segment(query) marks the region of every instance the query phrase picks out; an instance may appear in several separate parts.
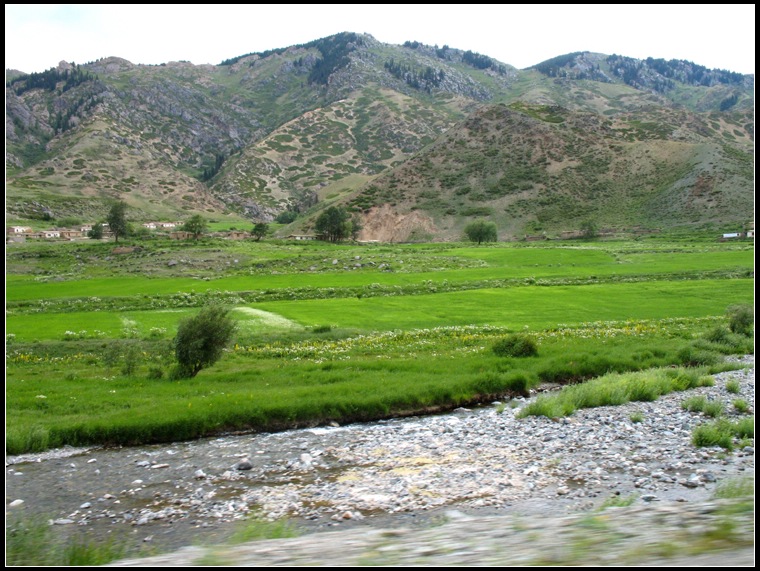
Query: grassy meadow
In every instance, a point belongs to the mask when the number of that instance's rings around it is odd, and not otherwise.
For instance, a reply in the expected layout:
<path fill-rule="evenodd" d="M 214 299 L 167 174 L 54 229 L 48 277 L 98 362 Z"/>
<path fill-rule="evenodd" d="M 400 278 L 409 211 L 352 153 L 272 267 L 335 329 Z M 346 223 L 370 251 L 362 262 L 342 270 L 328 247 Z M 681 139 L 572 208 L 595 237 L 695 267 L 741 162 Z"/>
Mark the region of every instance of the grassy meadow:
<path fill-rule="evenodd" d="M 237 241 L 206 238 L 196 242 L 134 241 L 134 252 L 115 254 L 113 243 L 85 242 L 12 244 L 6 248 L 6 453 L 15 454 L 69 445 L 156 443 L 194 438 L 228 431 L 253 430 L 267 431 L 334 422 L 344 423 L 441 410 L 522 395 L 544 383 L 574 384 L 607 375 L 660 374 L 664 367 L 702 367 L 705 375 L 728 368 L 721 356 L 754 352 L 754 337 L 729 331 L 728 309 L 754 303 L 754 250 L 752 242 L 720 243 L 700 239 L 523 243 L 374 245 Z M 174 360 L 172 341 L 180 321 L 210 303 L 229 307 L 238 327 L 235 339 L 220 360 L 191 379 L 169 380 Z M 517 335 L 531 337 L 538 353 L 530 356 L 498 356 L 493 349 L 498 340 Z"/>

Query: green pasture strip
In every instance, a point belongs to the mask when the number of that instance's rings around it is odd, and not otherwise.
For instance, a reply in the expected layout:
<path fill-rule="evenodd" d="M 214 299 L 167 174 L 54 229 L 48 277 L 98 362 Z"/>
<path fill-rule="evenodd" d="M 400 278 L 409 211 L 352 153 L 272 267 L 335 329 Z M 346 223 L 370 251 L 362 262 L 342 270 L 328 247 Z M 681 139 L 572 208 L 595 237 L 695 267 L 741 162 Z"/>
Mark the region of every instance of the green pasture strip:
<path fill-rule="evenodd" d="M 192 308 L 142 311 L 101 311 L 19 315 L 7 315 L 6 320 L 6 335 L 11 334 L 16 342 L 26 342 L 52 340 L 73 341 L 79 339 L 136 339 L 173 338 L 176 334 L 179 322 L 184 318 L 197 314 L 198 309 Z M 241 335 L 253 335 L 265 331 L 270 332 L 283 330 L 302 329 L 300 325 L 280 316 L 270 314 L 261 310 L 247 307 L 238 307 L 231 313 L 231 317 L 237 321 Z"/>
<path fill-rule="evenodd" d="M 519 328 L 543 329 L 560 324 L 637 319 L 657 319 L 673 317 L 701 317 L 724 314 L 727 305 L 754 302 L 754 279 L 729 280 L 669 281 L 572 286 L 530 286 L 420 295 L 284 301 L 246 305 L 250 312 L 237 311 L 233 313 L 245 333 L 252 335 L 275 326 L 272 319 L 276 316 L 290 323 L 289 327 L 309 327 L 319 325 L 373 331 L 424 328 L 458 325 L 489 325 Z M 181 318 L 196 313 L 196 308 L 143 311 L 100 311 L 56 313 L 10 314 L 6 315 L 6 334 L 13 334 L 18 341 L 62 340 L 68 338 L 107 338 L 164 336 L 158 329 L 166 329 L 165 336 L 172 337 Z"/>
<path fill-rule="evenodd" d="M 182 318 L 194 315 L 198 311 L 191 309 L 173 309 L 141 312 L 121 312 L 105 311 L 18 315 L 10 315 L 6 317 L 6 334 L 13 334 L 16 340 L 22 342 L 52 340 L 141 338 L 150 338 L 152 329 L 166 329 L 165 333 L 155 332 L 157 337 L 173 337 L 176 333 L 178 323 Z"/>
<path fill-rule="evenodd" d="M 754 302 L 754 279 L 734 280 L 668 281 L 575 286 L 527 287 L 476 290 L 415 296 L 352 298 L 261 303 L 255 307 L 280 315 L 306 326 L 325 325 L 371 330 L 385 330 L 454 325 L 485 324 L 519 328 L 543 329 L 561 323 L 578 323 L 597 320 L 656 319 L 671 317 L 700 317 L 723 314 L 727 305 Z"/>
<path fill-rule="evenodd" d="M 636 276 L 599 278 L 595 276 L 574 278 L 485 280 L 454 283 L 428 281 L 402 286 L 391 286 L 374 283 L 367 286 L 346 288 L 324 288 L 302 287 L 248 291 L 230 291 L 210 290 L 202 292 L 194 291 L 163 295 L 143 295 L 127 297 L 90 297 L 46 299 L 6 302 L 6 315 L 42 313 L 46 314 L 85 311 L 128 311 L 173 309 L 205 306 L 211 304 L 233 305 L 279 301 L 286 300 L 360 298 L 367 297 L 408 296 L 496 288 L 519 287 L 529 285 L 554 286 L 560 285 L 573 286 L 595 284 L 650 281 L 654 276 Z M 672 274 L 666 277 L 658 276 L 660 280 L 668 279 L 673 281 L 719 279 L 735 279 L 749 277 L 750 271 L 718 271 L 693 274 Z"/>
<path fill-rule="evenodd" d="M 569 265 L 590 266 L 602 266 L 615 263 L 615 256 L 605 249 L 590 247 L 540 247 L 496 246 L 490 245 L 474 247 L 470 246 L 454 247 L 444 253 L 450 256 L 460 257 L 482 261 L 493 267 L 524 267 L 533 268 L 541 266 Z"/>
<path fill-rule="evenodd" d="M 187 291 L 206 291 L 217 287 L 197 279 L 189 278 L 152 278 L 128 276 L 107 278 L 99 277 L 98 278 L 64 281 L 43 281 L 17 276 L 6 276 L 6 301 L 37 299 L 72 298 L 89 297 L 97 298 L 111 296 L 117 297 L 150 294 L 163 294 Z"/>
<path fill-rule="evenodd" d="M 374 267 L 329 271 L 302 271 L 295 273 L 255 273 L 204 279 L 182 277 L 162 278 L 134 276 L 69 278 L 61 281 L 18 275 L 6 276 L 6 301 L 13 301 L 60 298 L 105 297 L 118 297 L 173 294 L 183 292 L 204 292 L 213 290 L 236 291 L 268 291 L 285 288 L 322 288 L 363 287 L 375 284 L 390 286 L 407 286 L 431 281 L 438 284 L 446 282 L 457 283 L 484 280 L 560 278 L 642 276 L 659 276 L 721 271 L 750 272 L 754 267 L 754 255 L 752 249 L 696 252 L 647 252 L 643 254 L 625 254 L 617 258 L 608 252 L 599 250 L 562 248 L 503 248 L 466 248 L 451 250 L 451 255 L 481 259 L 487 265 L 483 267 L 450 268 L 452 264 L 443 256 L 439 269 L 432 271 L 409 271 L 404 268 L 403 253 L 396 253 L 391 272 Z M 336 255 L 327 251 L 324 256 Z"/>
<path fill-rule="evenodd" d="M 631 265 L 635 267 L 646 267 L 651 273 L 665 273 L 673 271 L 688 271 L 692 270 L 707 271 L 730 267 L 737 268 L 754 268 L 754 248 L 744 250 L 736 250 L 720 251 L 710 250 L 686 252 L 682 251 L 672 252 L 657 252 L 651 251 L 630 253 L 622 252 L 619 256 L 619 265 L 624 266 Z"/>
<path fill-rule="evenodd" d="M 598 337 L 541 336 L 538 356 L 520 359 L 498 357 L 489 349 L 498 332 L 464 330 L 455 335 L 418 334 L 417 344 L 409 339 L 383 336 L 369 344 L 358 342 L 351 350 L 335 350 L 306 358 L 263 355 L 255 351 L 233 351 L 194 378 L 178 381 L 146 378 L 146 369 L 153 361 L 142 364 L 136 376 L 121 377 L 95 355 L 85 359 L 10 360 L 6 373 L 6 452 L 13 454 L 69 445 L 108 444 L 142 444 L 183 440 L 211 435 L 226 430 L 274 430 L 337 421 L 341 423 L 374 420 L 404 413 L 459 406 L 525 391 L 541 379 L 562 370 L 567 379 L 590 378 L 610 371 L 623 372 L 680 363 L 679 350 L 687 341 L 678 336 L 629 334 L 608 336 L 602 344 Z M 695 335 L 703 326 L 693 325 Z"/>
<path fill-rule="evenodd" d="M 638 268 L 644 267 L 656 272 L 667 271 L 711 270 L 729 267 L 753 267 L 754 248 L 749 247 L 730 249 L 718 246 L 714 247 L 685 248 L 672 245 L 660 248 L 632 243 L 624 244 L 585 244 L 581 246 L 554 245 L 550 246 L 488 246 L 455 248 L 446 253 L 452 256 L 481 260 L 492 267 L 516 268 L 557 267 L 567 266 L 581 268 L 607 267 L 617 265 L 634 265 Z"/>

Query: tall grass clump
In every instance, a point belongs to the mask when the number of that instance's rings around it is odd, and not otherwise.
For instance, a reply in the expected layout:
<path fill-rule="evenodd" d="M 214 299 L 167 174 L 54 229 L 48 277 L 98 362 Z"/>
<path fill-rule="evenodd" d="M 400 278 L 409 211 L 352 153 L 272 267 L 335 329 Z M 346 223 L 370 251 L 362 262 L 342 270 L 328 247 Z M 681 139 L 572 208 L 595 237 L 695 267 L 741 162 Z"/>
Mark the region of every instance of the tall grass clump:
<path fill-rule="evenodd" d="M 492 346 L 492 350 L 496 355 L 504 357 L 529 357 L 538 355 L 538 347 L 535 338 L 531 336 L 523 334 L 515 334 L 513 335 L 508 335 L 497 340 Z"/>
<path fill-rule="evenodd" d="M 691 412 L 702 412 L 704 408 L 707 403 L 706 397 L 702 396 L 694 396 L 683 400 L 680 406 L 685 410 Z"/>
<path fill-rule="evenodd" d="M 722 416 L 724 412 L 725 408 L 724 403 L 717 401 L 708 401 L 705 405 L 703 409 L 703 413 L 707 416 L 712 418 L 716 418 Z"/>
<path fill-rule="evenodd" d="M 614 495 L 604 500 L 597 510 L 598 511 L 602 511 L 608 508 L 617 507 L 626 507 L 632 505 L 638 498 L 638 494 L 631 494 L 627 496 L 618 495 Z"/>
<path fill-rule="evenodd" d="M 754 479 L 745 477 L 743 478 L 733 478 L 722 481 L 716 487 L 713 493 L 714 499 L 728 499 L 750 497 L 754 497 Z"/>
<path fill-rule="evenodd" d="M 51 440 L 49 430 L 40 426 L 32 426 L 28 428 L 20 428 L 10 427 L 6 429 L 6 454 L 14 455 L 33 452 L 41 452 L 57 446 Z"/>
<path fill-rule="evenodd" d="M 682 408 L 690 412 L 700 412 L 711 418 L 716 418 L 723 415 L 725 408 L 724 404 L 722 402 L 709 400 L 703 396 L 695 396 L 685 399 L 681 404 Z"/>
<path fill-rule="evenodd" d="M 738 438 L 754 438 L 754 416 L 742 418 L 732 424 L 732 428 L 734 435 Z"/>
<path fill-rule="evenodd" d="M 496 341 L 491 348 L 495 354 L 501 357 L 535 357 L 538 353 L 538 344 L 533 336 L 518 333 L 513 335 L 507 335 Z"/>
<path fill-rule="evenodd" d="M 505 382 L 508 392 L 516 393 L 527 398 L 530 394 L 530 389 L 536 387 L 539 383 L 538 378 L 534 375 L 521 371 L 515 371 L 505 375 Z"/>
<path fill-rule="evenodd" d="M 702 338 L 707 344 L 705 347 L 719 352 L 723 354 L 744 354 L 753 353 L 754 341 L 751 335 L 749 336 L 734 332 L 728 327 L 722 325 L 718 325 L 704 334 Z"/>
<path fill-rule="evenodd" d="M 668 378 L 673 390 L 678 391 L 683 391 L 703 386 L 711 386 L 715 382 L 711 377 L 702 375 L 700 369 L 676 369 L 674 370 L 668 370 L 664 373 Z"/>
<path fill-rule="evenodd" d="M 754 416 L 752 417 L 746 417 L 733 422 L 725 418 L 719 418 L 714 421 L 697 426 L 692 432 L 692 443 L 696 446 L 702 447 L 719 446 L 730 451 L 734 449 L 734 438 L 741 439 L 754 438 Z"/>
<path fill-rule="evenodd" d="M 127 556 L 127 548 L 125 543 L 110 539 L 106 541 L 87 540 L 80 537 L 58 537 L 50 525 L 42 516 L 25 517 L 16 516 L 6 519 L 6 566 L 100 566 Z"/>
<path fill-rule="evenodd" d="M 736 304 L 727 307 L 727 313 L 729 320 L 729 328 L 734 333 L 750 337 L 753 333 L 754 321 L 754 306 L 747 304 Z"/>
<path fill-rule="evenodd" d="M 695 428 L 692 432 L 692 444 L 698 447 L 707 447 L 718 446 L 730 451 L 733 450 L 733 435 L 727 420 L 723 419 L 718 419 L 717 421 L 700 425 Z"/>
<path fill-rule="evenodd" d="M 539 383 L 538 379 L 535 375 L 525 371 L 517 370 L 503 372 L 494 372 L 492 371 L 481 374 L 474 379 L 472 387 L 479 395 L 518 395 L 526 398 L 530 396 L 530 389 L 536 387 Z"/>
<path fill-rule="evenodd" d="M 237 544 L 260 540 L 290 538 L 297 537 L 299 534 L 298 530 L 285 520 L 269 521 L 261 517 L 257 516 L 246 520 L 237 526 L 230 538 L 228 543 Z"/>
<path fill-rule="evenodd" d="M 725 387 L 727 391 L 728 392 L 732 394 L 738 394 L 740 391 L 740 385 L 738 381 L 734 379 L 727 382 Z"/>
<path fill-rule="evenodd" d="M 312 328 L 312 332 L 315 333 L 326 333 L 331 331 L 332 327 L 329 325 L 317 325 Z"/>
<path fill-rule="evenodd" d="M 621 374 L 613 373 L 596 378 L 581 384 L 564 387 L 560 392 L 550 395 L 542 395 L 521 409 L 517 415 L 519 419 L 528 416 L 546 416 L 552 418 L 570 415 L 577 409 L 624 404 L 628 402 L 651 401 L 671 392 L 684 390 L 692 385 L 699 386 L 709 377 L 700 376 L 698 372 L 655 369 L 642 372 Z"/>
<path fill-rule="evenodd" d="M 743 414 L 747 413 L 749 410 L 749 405 L 747 401 L 743 399 L 735 399 L 732 404 L 733 404 L 734 408 L 738 413 Z"/>
<path fill-rule="evenodd" d="M 716 364 L 722 359 L 720 354 L 712 349 L 700 346 L 699 342 L 695 342 L 683 347 L 678 352 L 678 357 L 682 366 L 689 367 L 694 367 L 712 365 Z"/>

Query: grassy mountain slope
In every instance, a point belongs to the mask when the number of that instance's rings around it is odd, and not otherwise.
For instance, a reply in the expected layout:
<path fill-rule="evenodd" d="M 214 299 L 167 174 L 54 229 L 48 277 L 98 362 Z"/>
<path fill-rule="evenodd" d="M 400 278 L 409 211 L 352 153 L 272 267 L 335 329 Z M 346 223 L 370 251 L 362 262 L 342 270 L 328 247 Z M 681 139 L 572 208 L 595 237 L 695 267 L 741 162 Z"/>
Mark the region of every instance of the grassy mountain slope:
<path fill-rule="evenodd" d="M 416 234 L 430 234 L 441 239 L 459 239 L 466 224 L 475 219 L 494 220 L 502 238 L 542 232 L 557 235 L 564 231 L 579 230 L 588 219 L 600 226 L 657 228 L 722 221 L 745 224 L 753 206 L 751 156 L 696 132 L 703 124 L 689 125 L 690 114 L 682 116 L 677 112 L 667 121 L 644 123 L 630 115 L 609 119 L 599 115 L 572 111 L 562 108 L 517 103 L 484 106 L 428 148 L 389 173 L 380 176 L 345 203 L 365 213 L 365 239 L 413 240 Z M 415 211 L 425 215 L 422 229 L 406 227 L 390 235 L 374 231 L 376 216 L 388 217 L 388 205 L 399 217 Z"/>
<path fill-rule="evenodd" d="M 219 219 L 269 221 L 288 208 L 302 216 L 282 233 L 308 230 L 320 209 L 339 202 L 363 213 L 367 239 L 452 239 L 473 216 L 487 217 L 498 223 L 500 236 L 575 228 L 582 217 L 594 216 L 600 223 L 656 226 L 744 220 L 753 203 L 754 77 L 703 68 L 689 62 L 644 60 L 587 53 L 568 54 L 523 71 L 472 52 L 408 42 L 401 46 L 383 44 L 366 34 L 344 33 L 297 46 L 236 57 L 215 66 L 176 62 L 146 67 L 113 57 L 74 67 L 64 62 L 44 74 L 6 73 L 6 218 L 7 222 L 77 216 L 90 220 L 104 213 L 113 198 L 128 202 L 134 219 L 182 219 L 195 212 Z"/>

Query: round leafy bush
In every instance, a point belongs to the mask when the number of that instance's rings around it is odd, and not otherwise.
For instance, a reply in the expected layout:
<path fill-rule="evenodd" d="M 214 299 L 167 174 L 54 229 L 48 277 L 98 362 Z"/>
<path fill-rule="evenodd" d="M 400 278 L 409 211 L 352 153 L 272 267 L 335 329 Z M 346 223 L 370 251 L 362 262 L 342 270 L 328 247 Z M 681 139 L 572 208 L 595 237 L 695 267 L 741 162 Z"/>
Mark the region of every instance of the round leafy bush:
<path fill-rule="evenodd" d="M 496 341 L 492 347 L 493 352 L 498 356 L 519 357 L 526 357 L 538 355 L 538 351 L 537 344 L 534 338 L 528 335 L 519 334 L 505 336 Z"/>
<path fill-rule="evenodd" d="M 748 336 L 752 335 L 754 323 L 754 307 L 747 304 L 731 305 L 727 310 L 727 312 L 729 319 L 729 327 L 732 332 Z"/>

